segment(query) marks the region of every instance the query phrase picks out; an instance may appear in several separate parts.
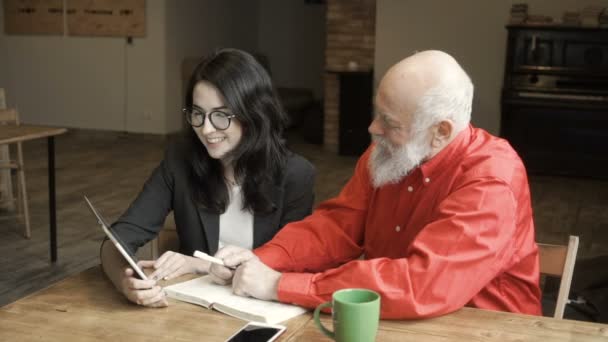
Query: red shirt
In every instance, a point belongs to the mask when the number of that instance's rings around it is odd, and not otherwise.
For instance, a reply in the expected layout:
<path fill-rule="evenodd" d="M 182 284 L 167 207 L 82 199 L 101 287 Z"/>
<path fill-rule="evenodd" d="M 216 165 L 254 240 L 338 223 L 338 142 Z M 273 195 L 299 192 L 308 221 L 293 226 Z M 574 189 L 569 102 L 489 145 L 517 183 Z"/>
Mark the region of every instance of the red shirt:
<path fill-rule="evenodd" d="M 539 262 L 532 215 L 529 187 L 525 169 L 519 157 L 506 141 L 495 137 L 482 130 L 469 126 L 445 148 L 399 182 L 374 189 L 371 184 L 368 162 L 373 145 L 358 161 L 354 174 L 338 196 L 319 205 L 313 214 L 302 221 L 287 224 L 270 242 L 254 251 L 265 264 L 283 273 L 278 284 L 278 300 L 312 308 L 330 299 L 333 292 L 345 288 L 369 288 L 381 294 L 381 317 L 390 319 L 419 318 L 446 314 L 465 306 L 540 315 Z"/>

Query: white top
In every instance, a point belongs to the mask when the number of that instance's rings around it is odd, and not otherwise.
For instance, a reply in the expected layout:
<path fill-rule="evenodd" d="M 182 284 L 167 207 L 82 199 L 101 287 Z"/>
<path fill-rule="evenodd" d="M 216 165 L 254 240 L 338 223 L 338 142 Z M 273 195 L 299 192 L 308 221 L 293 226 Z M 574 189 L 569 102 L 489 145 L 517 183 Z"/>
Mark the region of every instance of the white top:
<path fill-rule="evenodd" d="M 253 247 L 253 223 L 254 217 L 252 213 L 247 210 L 243 210 L 243 202 L 241 194 L 241 187 L 237 185 L 230 188 L 230 200 L 225 212 L 219 216 L 219 249 L 226 245 L 235 245 L 243 248 L 252 249 Z"/>

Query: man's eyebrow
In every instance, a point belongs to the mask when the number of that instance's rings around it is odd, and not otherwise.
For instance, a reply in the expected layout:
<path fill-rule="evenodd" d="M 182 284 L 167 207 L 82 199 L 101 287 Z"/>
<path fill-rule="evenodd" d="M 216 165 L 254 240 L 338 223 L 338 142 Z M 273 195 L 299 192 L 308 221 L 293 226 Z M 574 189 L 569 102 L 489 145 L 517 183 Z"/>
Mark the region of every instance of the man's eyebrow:
<path fill-rule="evenodd" d="M 385 121 L 392 121 L 394 122 L 395 120 L 391 115 L 385 112 L 377 111 L 377 115 L 378 115 Z"/>

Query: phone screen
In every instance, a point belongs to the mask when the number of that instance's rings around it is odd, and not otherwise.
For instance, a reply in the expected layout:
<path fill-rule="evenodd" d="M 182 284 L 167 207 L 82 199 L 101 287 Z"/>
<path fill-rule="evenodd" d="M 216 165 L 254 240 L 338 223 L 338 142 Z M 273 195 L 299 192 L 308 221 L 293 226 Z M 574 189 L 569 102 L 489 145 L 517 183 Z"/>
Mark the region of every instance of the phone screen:
<path fill-rule="evenodd" d="M 283 329 L 264 326 L 254 325 L 248 324 L 231 337 L 227 342 L 239 342 L 243 341 L 252 342 L 265 342 L 270 341 L 277 337 L 283 330 Z"/>

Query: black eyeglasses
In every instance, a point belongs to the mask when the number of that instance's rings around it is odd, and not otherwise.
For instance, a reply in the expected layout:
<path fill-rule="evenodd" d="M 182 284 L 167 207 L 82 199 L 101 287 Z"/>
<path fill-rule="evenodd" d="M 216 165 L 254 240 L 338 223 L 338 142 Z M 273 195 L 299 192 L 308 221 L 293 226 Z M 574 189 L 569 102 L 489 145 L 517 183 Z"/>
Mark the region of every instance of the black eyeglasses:
<path fill-rule="evenodd" d="M 217 110 L 208 113 L 209 120 L 211 124 L 215 129 L 220 130 L 224 130 L 228 129 L 231 123 L 231 119 L 236 117 L 236 115 L 227 113 Z M 200 127 L 204 125 L 205 119 L 208 114 L 200 111 L 200 110 L 193 108 L 186 108 L 182 109 L 183 114 L 184 113 L 186 120 L 191 126 L 196 127 Z"/>

